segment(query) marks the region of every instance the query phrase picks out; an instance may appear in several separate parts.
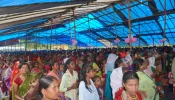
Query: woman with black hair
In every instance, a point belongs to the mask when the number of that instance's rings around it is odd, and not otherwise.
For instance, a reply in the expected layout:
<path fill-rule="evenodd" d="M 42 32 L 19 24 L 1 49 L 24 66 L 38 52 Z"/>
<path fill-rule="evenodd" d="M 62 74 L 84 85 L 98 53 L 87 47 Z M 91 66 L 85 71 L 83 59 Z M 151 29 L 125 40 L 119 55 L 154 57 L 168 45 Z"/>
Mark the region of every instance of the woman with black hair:
<path fill-rule="evenodd" d="M 57 62 L 51 62 L 50 67 L 51 65 L 51 71 L 46 75 L 48 76 L 52 76 L 56 78 L 56 80 L 57 78 L 59 85 L 61 81 L 59 77 L 58 76 L 58 72 L 60 67 Z"/>
<path fill-rule="evenodd" d="M 30 72 L 30 68 L 28 64 L 29 63 L 21 63 L 19 66 L 20 72 L 19 74 L 15 76 L 12 86 L 12 100 L 22 100 L 26 98 L 28 96 L 29 92 L 30 86 L 37 78 L 38 77 L 37 74 L 31 74 Z M 32 94 L 31 98 L 35 98 Z"/>
<path fill-rule="evenodd" d="M 99 100 L 99 96 L 96 88 L 92 80 L 93 76 L 94 78 L 95 73 L 91 65 L 89 64 L 84 64 L 83 66 L 81 80 L 79 87 L 79 100 Z"/>
<path fill-rule="evenodd" d="M 78 75 L 76 71 L 74 71 L 75 67 L 75 64 L 73 60 L 72 59 L 68 59 L 65 64 L 64 75 L 63 74 L 60 86 L 60 92 L 64 92 L 65 96 L 70 98 L 72 100 L 78 100 L 77 95 L 78 79 Z"/>
<path fill-rule="evenodd" d="M 122 83 L 122 79 L 124 71 L 124 65 L 123 61 L 119 58 L 115 61 L 115 68 L 112 72 L 111 76 L 110 77 L 110 85 L 112 89 L 113 99 L 115 96 L 115 94 L 119 89 L 120 88 L 123 86 Z"/>
<path fill-rule="evenodd" d="M 55 77 L 51 76 L 46 76 L 42 77 L 39 81 L 39 90 L 41 98 L 41 100 L 58 100 L 58 95 L 59 97 L 58 93 L 59 95 L 59 85 L 58 81 Z"/>
<path fill-rule="evenodd" d="M 115 61 L 116 61 L 118 57 L 115 53 L 116 53 L 114 48 L 113 50 L 112 48 L 112 52 L 108 55 L 107 62 L 105 66 L 106 78 L 105 88 L 104 95 L 107 100 L 113 100 L 112 95 L 112 90 L 110 84 L 110 78 L 111 74 L 114 69 L 115 65 Z"/>
<path fill-rule="evenodd" d="M 145 91 L 147 96 L 144 100 L 159 100 L 159 93 L 157 92 L 158 88 L 157 88 L 154 80 L 149 75 L 144 72 L 145 69 L 147 69 L 148 63 L 148 61 L 144 61 L 144 60 L 140 58 L 136 58 L 138 59 L 135 59 L 133 63 L 134 71 L 136 71 L 137 75 L 138 75 L 140 80 L 139 81 L 139 90 L 141 91 Z"/>
<path fill-rule="evenodd" d="M 122 78 L 123 83 L 123 87 L 118 91 L 115 93 L 115 100 L 143 100 L 142 97 L 141 93 L 138 91 L 139 85 L 139 78 L 137 74 L 135 74 L 137 73 L 133 71 L 130 71 L 126 72 L 123 76 L 123 80 Z M 150 100 L 152 100 L 151 98 Z"/>
<path fill-rule="evenodd" d="M 173 92 L 174 96 L 175 99 L 175 52 L 173 48 L 174 53 L 173 54 L 172 69 L 171 68 L 172 72 L 172 76 L 174 80 L 173 84 L 173 88 L 174 92 L 173 90 L 174 94 Z"/>

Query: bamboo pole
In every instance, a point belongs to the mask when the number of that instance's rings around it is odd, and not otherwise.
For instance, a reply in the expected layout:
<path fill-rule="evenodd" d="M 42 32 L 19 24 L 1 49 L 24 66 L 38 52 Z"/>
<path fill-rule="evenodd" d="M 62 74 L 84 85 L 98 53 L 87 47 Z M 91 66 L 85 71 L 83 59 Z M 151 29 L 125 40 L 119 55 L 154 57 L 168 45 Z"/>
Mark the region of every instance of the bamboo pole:
<path fill-rule="evenodd" d="M 48 42 L 49 40 L 47 38 L 47 48 L 46 46 L 47 50 L 49 50 L 49 43 Z M 46 32 L 46 37 L 47 35 L 47 30 Z"/>
<path fill-rule="evenodd" d="M 76 25 L 75 12 L 75 8 L 73 8 L 73 14 L 74 26 L 74 37 L 77 42 L 76 31 Z M 76 43 L 75 47 L 76 45 L 76 51 L 77 53 L 77 48 L 78 48 Z"/>
<path fill-rule="evenodd" d="M 140 23 L 139 25 L 139 51 L 140 49 Z"/>
<path fill-rule="evenodd" d="M 27 35 L 28 31 L 26 31 L 26 35 L 25 42 L 25 57 L 27 53 Z"/>
<path fill-rule="evenodd" d="M 52 33 L 53 25 L 52 27 L 53 23 L 53 19 L 51 19 L 51 25 L 50 29 L 51 27 L 50 39 L 50 56 L 51 54 L 51 49 L 52 45 L 51 47 L 52 43 Z"/>
<path fill-rule="evenodd" d="M 166 0 L 164 0 L 164 27 L 163 38 L 165 38 L 166 32 Z M 165 41 L 163 41 L 163 47 L 165 45 Z"/>
<path fill-rule="evenodd" d="M 114 27 L 115 25 L 114 33 L 116 30 L 116 40 L 117 38 L 117 17 L 115 17 L 115 12 L 114 14 Z M 116 43 L 117 47 L 117 53 L 118 51 L 118 43 Z M 114 6 L 113 5 L 113 7 L 114 7 Z"/>
<path fill-rule="evenodd" d="M 165 38 L 166 26 L 166 0 L 164 0 L 164 27 L 163 38 Z M 163 52 L 163 59 L 164 63 L 162 70 L 163 68 L 163 71 L 166 71 L 166 67 L 165 69 L 166 65 L 166 57 L 164 57 L 165 56 Z M 163 41 L 163 48 L 165 45 L 165 41 Z M 165 52 L 165 49 L 164 50 Z"/>
<path fill-rule="evenodd" d="M 131 34 L 132 36 L 131 29 L 131 22 L 130 9 L 131 9 L 130 6 L 130 0 L 128 0 L 128 24 L 129 28 L 128 33 L 129 33 L 130 43 L 129 41 L 130 45 L 129 47 L 130 49 L 130 53 L 132 50 L 132 45 Z"/>
<path fill-rule="evenodd" d="M 89 37 L 90 37 L 90 20 L 88 15 L 87 14 L 88 22 L 88 26 L 89 28 L 88 27 Z M 89 50 L 90 48 L 90 38 L 89 39 Z"/>

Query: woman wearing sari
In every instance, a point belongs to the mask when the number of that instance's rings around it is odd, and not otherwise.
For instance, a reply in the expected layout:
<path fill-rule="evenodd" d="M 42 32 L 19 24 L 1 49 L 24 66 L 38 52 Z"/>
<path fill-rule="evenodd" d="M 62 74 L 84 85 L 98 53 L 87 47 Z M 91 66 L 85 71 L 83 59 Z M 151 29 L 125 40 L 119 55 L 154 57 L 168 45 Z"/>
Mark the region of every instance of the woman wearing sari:
<path fill-rule="evenodd" d="M 94 70 L 96 70 L 96 74 L 95 75 L 102 77 L 102 73 L 99 67 L 94 61 L 92 54 L 89 54 L 87 57 L 87 58 L 85 62 L 86 63 L 88 63 L 92 65 Z"/>
<path fill-rule="evenodd" d="M 52 70 L 46 75 L 48 76 L 52 76 L 56 78 L 58 82 L 58 86 L 60 86 L 61 80 L 58 76 L 58 74 L 60 67 L 57 62 L 52 62 L 50 66 L 53 66 L 51 68 Z M 65 97 L 64 98 L 64 93 L 63 92 L 59 92 L 59 97 L 64 99 Z"/>
<path fill-rule="evenodd" d="M 174 57 L 172 62 L 172 75 L 173 75 L 174 82 L 173 82 L 173 89 L 174 91 L 173 90 L 174 98 L 175 98 L 175 56 Z M 175 54 L 174 54 L 175 55 Z"/>
<path fill-rule="evenodd" d="M 10 64 L 9 64 L 7 69 L 5 70 L 4 75 L 3 74 L 5 84 L 9 91 L 10 89 L 10 79 L 14 65 L 14 62 L 10 62 Z"/>
<path fill-rule="evenodd" d="M 157 88 L 155 83 L 154 81 L 148 74 L 144 73 L 144 70 L 147 69 L 148 63 L 149 62 L 142 60 L 144 59 L 137 58 L 139 59 L 135 59 L 133 63 L 134 71 L 136 71 L 138 76 L 139 76 L 139 90 L 141 91 L 145 91 L 147 96 L 144 100 L 159 100 L 159 93 L 157 92 Z"/>
<path fill-rule="evenodd" d="M 106 100 L 113 100 L 112 90 L 110 84 L 110 77 L 113 70 L 115 66 L 115 62 L 118 57 L 117 55 L 116 57 L 114 50 L 113 50 L 111 54 L 108 55 L 107 62 L 105 66 L 106 80 L 105 88 L 104 95 Z"/>
<path fill-rule="evenodd" d="M 30 84 L 31 86 L 32 82 L 34 82 L 37 77 L 36 78 L 36 74 L 31 74 L 30 71 L 28 63 L 23 63 L 19 65 L 19 67 L 20 73 L 17 75 L 16 75 L 12 84 L 12 100 L 24 100 L 24 98 L 26 98 L 28 91 L 30 88 Z"/>
<path fill-rule="evenodd" d="M 123 87 L 118 90 L 115 94 L 115 99 L 113 100 L 143 100 L 143 97 L 139 90 L 138 91 L 139 85 L 139 78 L 137 74 L 135 74 L 137 73 L 133 71 L 129 71 L 124 74 L 122 79 L 123 83 Z M 150 100 L 152 100 L 151 98 Z"/>
<path fill-rule="evenodd" d="M 123 83 L 122 79 L 124 72 L 124 65 L 123 61 L 119 58 L 115 61 L 115 68 L 112 72 L 110 78 L 110 84 L 112 89 L 113 97 L 114 98 L 115 97 L 115 93 L 122 87 L 123 87 L 122 81 Z"/>

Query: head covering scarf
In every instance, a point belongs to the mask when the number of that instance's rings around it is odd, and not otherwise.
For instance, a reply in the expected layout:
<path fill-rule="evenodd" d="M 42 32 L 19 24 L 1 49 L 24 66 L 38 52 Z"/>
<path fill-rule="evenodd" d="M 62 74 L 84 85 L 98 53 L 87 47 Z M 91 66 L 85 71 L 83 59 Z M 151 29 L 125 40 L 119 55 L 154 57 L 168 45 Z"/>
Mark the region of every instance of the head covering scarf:
<path fill-rule="evenodd" d="M 147 69 L 144 70 L 144 72 L 148 74 L 150 76 L 154 73 L 153 70 L 155 70 L 156 66 L 155 65 L 155 57 L 150 57 L 148 58 L 149 64 L 147 68 Z"/>
<path fill-rule="evenodd" d="M 113 100 L 115 96 L 115 94 L 123 85 L 122 84 L 123 81 L 122 80 L 123 74 L 122 67 L 121 67 L 114 69 L 110 77 L 110 83 L 112 90 L 113 96 Z"/>
<path fill-rule="evenodd" d="M 116 59 L 119 57 L 112 53 L 108 55 L 107 61 L 105 69 L 105 73 L 107 73 L 107 71 L 112 71 L 114 68 Z"/>
<path fill-rule="evenodd" d="M 115 63 L 115 62 L 118 57 L 119 56 L 114 55 L 116 54 L 110 53 L 112 54 L 109 54 L 107 59 L 107 63 Z"/>

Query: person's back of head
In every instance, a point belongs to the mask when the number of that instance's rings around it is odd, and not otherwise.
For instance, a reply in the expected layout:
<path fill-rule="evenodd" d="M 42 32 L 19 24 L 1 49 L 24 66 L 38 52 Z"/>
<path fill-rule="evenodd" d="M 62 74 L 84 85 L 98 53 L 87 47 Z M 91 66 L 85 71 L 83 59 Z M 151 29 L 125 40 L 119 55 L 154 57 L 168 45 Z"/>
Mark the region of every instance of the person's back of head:
<path fill-rule="evenodd" d="M 138 58 L 134 60 L 133 63 L 133 71 L 139 71 L 140 70 L 140 66 L 143 64 L 144 60 L 140 58 Z"/>

